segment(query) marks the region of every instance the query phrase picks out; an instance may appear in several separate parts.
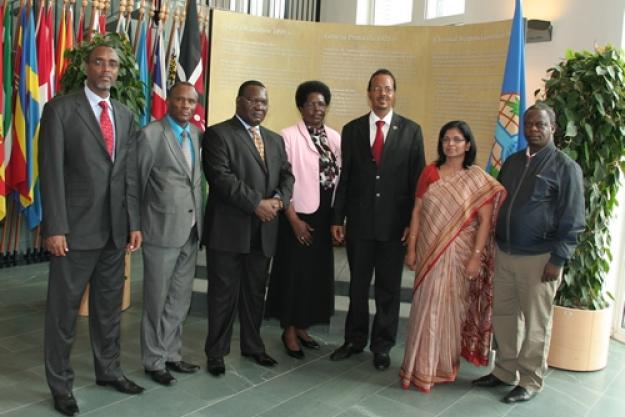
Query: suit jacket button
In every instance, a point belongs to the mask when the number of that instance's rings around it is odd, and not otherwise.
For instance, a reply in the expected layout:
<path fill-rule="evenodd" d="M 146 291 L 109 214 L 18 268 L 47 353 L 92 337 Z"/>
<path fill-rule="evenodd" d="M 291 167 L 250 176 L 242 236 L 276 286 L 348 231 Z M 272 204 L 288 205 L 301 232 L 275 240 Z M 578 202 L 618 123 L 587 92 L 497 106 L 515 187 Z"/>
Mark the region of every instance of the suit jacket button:
<path fill-rule="evenodd" d="M 191 209 L 189 209 L 188 212 L 191 213 L 194 211 Z"/>
<path fill-rule="evenodd" d="M 380 197 L 380 193 L 376 193 L 376 197 Z"/>

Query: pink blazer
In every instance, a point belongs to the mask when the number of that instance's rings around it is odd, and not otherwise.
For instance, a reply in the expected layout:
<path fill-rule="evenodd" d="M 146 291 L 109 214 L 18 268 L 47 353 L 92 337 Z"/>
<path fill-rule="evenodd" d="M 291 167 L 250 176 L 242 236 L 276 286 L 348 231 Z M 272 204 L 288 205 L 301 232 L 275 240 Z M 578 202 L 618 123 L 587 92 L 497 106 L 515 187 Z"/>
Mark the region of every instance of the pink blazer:
<path fill-rule="evenodd" d="M 310 135 L 303 121 L 299 121 L 296 125 L 283 129 L 280 133 L 284 139 L 287 156 L 292 168 L 295 179 L 293 194 L 291 202 L 296 212 L 307 214 L 313 213 L 318 209 L 320 200 L 319 189 L 319 154 L 310 137 Z M 337 159 L 337 163 L 340 167 L 341 162 L 340 153 L 340 136 L 338 132 L 325 125 L 325 130 L 327 135 L 330 148 Z"/>

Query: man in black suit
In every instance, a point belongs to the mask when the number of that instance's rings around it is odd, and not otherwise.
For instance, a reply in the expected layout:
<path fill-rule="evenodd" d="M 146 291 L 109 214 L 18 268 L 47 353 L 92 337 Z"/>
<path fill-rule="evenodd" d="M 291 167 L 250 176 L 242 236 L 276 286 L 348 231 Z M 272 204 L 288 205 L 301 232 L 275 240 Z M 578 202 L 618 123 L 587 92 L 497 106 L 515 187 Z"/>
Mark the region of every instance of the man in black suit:
<path fill-rule="evenodd" d="M 345 343 L 331 355 L 331 360 L 342 360 L 365 349 L 369 334 L 369 319 L 368 296 L 372 275 L 375 270 L 375 293 L 376 313 L 372 324 L 370 349 L 374 354 L 373 362 L 376 369 L 383 370 L 390 366 L 389 350 L 395 343 L 399 311 L 399 299 L 405 249 L 404 244 L 408 231 L 417 180 L 425 164 L 422 133 L 419 125 L 393 112 L 396 84 L 393 74 L 385 69 L 379 69 L 371 76 L 368 86 L 368 95 L 371 105 L 371 112 L 350 122 L 343 128 L 341 149 L 343 160 L 342 170 L 335 198 L 332 232 L 334 239 L 340 242 L 346 241 L 348 260 L 350 271 L 350 302 L 345 327 Z"/>
<path fill-rule="evenodd" d="M 119 56 L 111 46 L 99 45 L 90 50 L 85 62 L 87 77 L 85 88 L 63 96 L 58 96 L 46 104 L 42 115 L 39 160 L 43 212 L 42 233 L 47 250 L 51 253 L 44 342 L 46 377 L 58 411 L 66 415 L 77 415 L 78 408 L 72 392 L 74 373 L 68 360 L 75 335 L 75 324 L 82 294 L 89 282 L 90 328 L 97 385 L 110 385 L 123 393 L 138 394 L 144 389 L 124 377 L 120 365 L 120 318 L 124 277 L 124 255 L 127 250 L 134 251 L 141 245 L 137 191 L 135 121 L 129 109 L 110 97 L 110 89 L 118 76 Z"/>
<path fill-rule="evenodd" d="M 278 228 L 278 212 L 290 203 L 294 180 L 286 154 L 282 137 L 260 125 L 267 113 L 268 99 L 266 88 L 259 81 L 246 81 L 240 86 L 236 102 L 236 114 L 233 118 L 209 127 L 205 133 L 202 145 L 203 168 L 209 185 L 202 242 L 207 248 L 208 292 L 208 334 L 205 345 L 208 372 L 216 376 L 225 373 L 223 357 L 229 353 L 233 323 L 238 307 L 241 355 L 250 357 L 263 366 L 274 366 L 277 362 L 266 353 L 260 334 L 269 261 L 275 250 Z"/>

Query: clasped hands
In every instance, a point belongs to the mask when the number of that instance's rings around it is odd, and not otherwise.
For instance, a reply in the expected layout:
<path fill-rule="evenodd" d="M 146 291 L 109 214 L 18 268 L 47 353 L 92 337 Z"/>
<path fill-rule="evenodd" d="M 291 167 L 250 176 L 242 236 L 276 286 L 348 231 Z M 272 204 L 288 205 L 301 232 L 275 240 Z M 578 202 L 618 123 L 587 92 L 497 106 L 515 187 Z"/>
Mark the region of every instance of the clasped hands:
<path fill-rule="evenodd" d="M 45 238 L 44 243 L 45 249 L 53 256 L 65 256 L 69 249 L 67 243 L 66 235 L 53 235 Z M 126 247 L 126 252 L 134 252 L 140 248 L 142 244 L 142 235 L 140 231 L 131 231 L 129 235 L 129 241 Z"/>
<path fill-rule="evenodd" d="M 279 211 L 281 207 L 280 200 L 276 198 L 269 198 L 267 199 L 262 199 L 257 206 L 254 211 L 256 216 L 263 222 L 268 222 L 272 220 L 277 216 Z"/>

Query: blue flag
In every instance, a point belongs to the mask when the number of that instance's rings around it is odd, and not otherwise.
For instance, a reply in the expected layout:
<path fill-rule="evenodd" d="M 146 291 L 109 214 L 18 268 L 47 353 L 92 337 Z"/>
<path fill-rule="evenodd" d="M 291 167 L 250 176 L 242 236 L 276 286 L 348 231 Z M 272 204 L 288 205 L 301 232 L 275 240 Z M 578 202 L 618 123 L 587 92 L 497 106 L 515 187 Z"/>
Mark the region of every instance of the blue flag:
<path fill-rule="evenodd" d="M 136 59 L 139 71 L 139 76 L 140 80 L 143 84 L 142 88 L 145 101 L 144 107 L 139 117 L 139 123 L 142 128 L 149 123 L 151 118 L 150 105 L 150 86 L 147 53 L 147 39 L 146 30 L 147 24 L 145 20 L 141 25 L 139 37 L 136 52 Z"/>
<path fill-rule="evenodd" d="M 499 103 L 499 110 L 495 133 L 494 143 L 492 147 L 486 169 L 492 176 L 497 176 L 505 159 L 512 154 L 527 147 L 527 143 L 523 131 L 523 114 L 526 108 L 525 97 L 525 31 L 521 4 L 521 0 L 516 0 L 514 16 L 512 24 L 507 57 Z"/>

